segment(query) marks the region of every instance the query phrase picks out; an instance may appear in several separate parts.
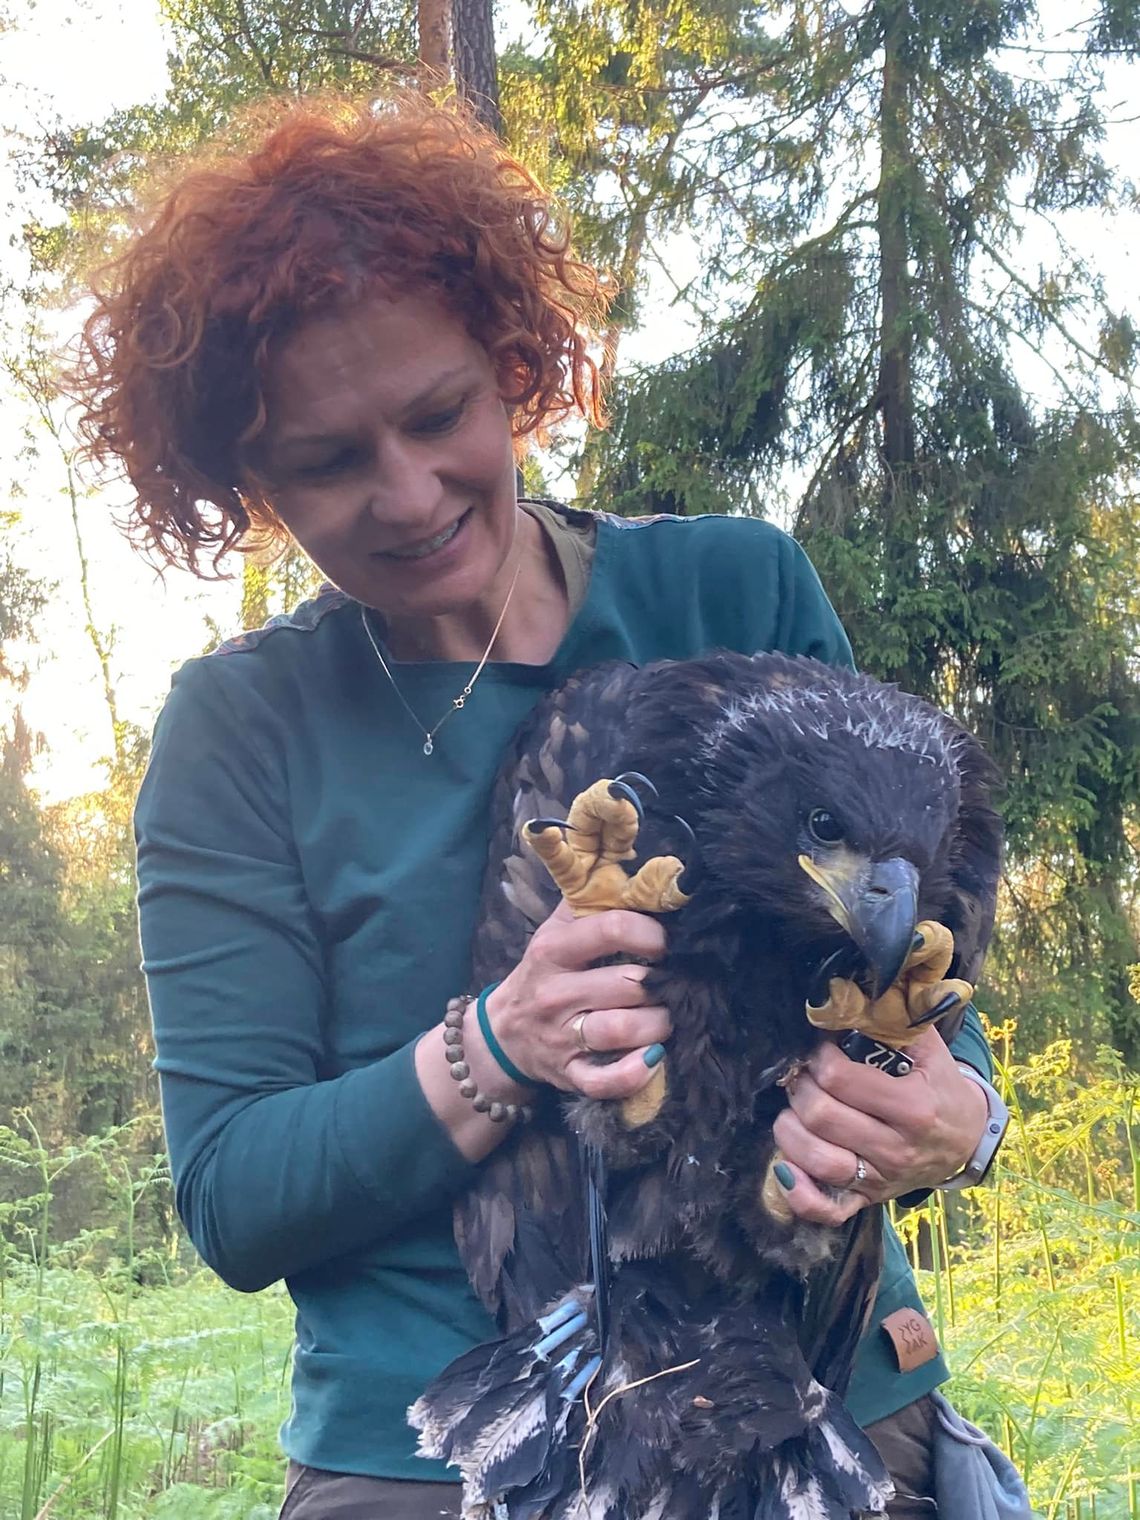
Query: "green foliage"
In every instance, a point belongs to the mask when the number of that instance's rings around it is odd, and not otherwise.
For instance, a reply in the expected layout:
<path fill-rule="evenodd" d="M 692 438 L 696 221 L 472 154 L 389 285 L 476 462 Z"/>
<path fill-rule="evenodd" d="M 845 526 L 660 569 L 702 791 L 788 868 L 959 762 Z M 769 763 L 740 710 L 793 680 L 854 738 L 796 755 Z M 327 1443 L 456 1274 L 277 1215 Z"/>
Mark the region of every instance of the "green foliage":
<path fill-rule="evenodd" d="M 274 1433 L 286 1407 L 291 1307 L 279 1288 L 250 1298 L 235 1294 L 192 1263 L 185 1242 L 140 1247 L 138 1222 L 170 1183 L 161 1158 L 140 1156 L 134 1134 L 117 1132 L 76 1145 L 47 1147 L 25 1123 L 19 1132 L 0 1129 L 0 1165 L 24 1170 L 29 1180 L 21 1201 L 0 1205 L 0 1513 L 31 1520 L 50 1499 L 55 1520 L 234 1520 L 275 1514 L 283 1473 Z M 994 1033 L 1014 1120 L 990 1187 L 900 1216 L 900 1227 L 918 1262 L 923 1292 L 955 1370 L 949 1392 L 958 1406 L 999 1440 L 1024 1472 L 1041 1515 L 1067 1519 L 1132 1520 L 1140 1513 L 1140 1209 L 1140 1084 L 1110 1051 L 1078 1064 L 1070 1042 L 1059 1042 L 1015 1065 L 1009 1056 L 1010 1024 Z M 69 1234 L 56 1202 L 70 1174 L 97 1173 L 115 1204 L 115 1229 Z"/>
<path fill-rule="evenodd" d="M 1140 437 L 1133 387 L 1134 321 L 1106 305 L 1097 275 L 1066 245 L 1064 215 L 1075 208 L 1108 212 L 1128 197 L 1099 154 L 1106 113 L 1100 83 L 1101 22 L 1120 30 L 1120 11 L 1074 28 L 1072 57 L 1056 62 L 1029 4 L 867 3 L 856 17 L 826 0 L 786 7 L 764 53 L 747 64 L 752 102 L 697 165 L 703 187 L 689 201 L 702 237 L 699 283 L 728 309 L 693 352 L 629 375 L 618 387 L 613 428 L 590 460 L 594 501 L 621 511 L 753 512 L 782 517 L 808 547 L 865 668 L 945 706 L 984 739 L 1008 782 L 1011 882 L 990 991 L 1040 1041 L 1061 1026 L 1049 1013 L 1049 983 L 1067 979 L 1070 1007 L 1085 979 L 1080 1029 L 1140 1062 L 1140 1025 L 1123 968 L 1138 958 L 1137 837 L 1140 826 L 1140 572 L 1136 483 Z M 1051 71 L 1014 71 L 1018 53 L 1049 60 Z M 1019 263 L 1022 242 L 1042 261 L 1031 275 Z"/>
<path fill-rule="evenodd" d="M 1105 302 L 1097 274 L 1065 244 L 1066 212 L 1109 212 L 1131 193 L 1101 158 L 1103 57 L 1138 51 L 1140 5 L 1104 0 L 1057 45 L 1041 37 L 1029 0 L 868 0 L 855 16 L 836 0 L 796 0 L 776 9 L 743 0 L 535 0 L 535 36 L 500 59 L 507 134 L 534 170 L 564 193 L 586 251 L 612 266 L 622 287 L 607 344 L 635 325 L 650 262 L 704 327 L 694 351 L 621 380 L 611 434 L 590 444 L 580 477 L 600 506 L 621 511 L 748 511 L 782 518 L 807 543 L 867 668 L 947 705 L 983 736 L 1007 777 L 1011 854 L 985 996 L 1036 1054 L 1013 1070 L 1022 1106 L 993 1191 L 914 1217 L 914 1249 L 937 1262 L 926 1286 L 956 1360 L 956 1399 L 1004 1439 L 1049 1517 L 1138 1516 L 1136 1079 L 1096 1045 L 1106 1039 L 1140 1065 L 1140 692 L 1135 319 Z M 14 716 L 0 764 L 0 1157 L 0 1514 L 32 1516 L 270 1516 L 281 1478 L 272 1432 L 281 1412 L 288 1331 L 284 1295 L 241 1300 L 187 1264 L 162 1167 L 132 907 L 129 810 L 144 747 L 112 710 L 115 752 L 107 791 L 45 812 L 26 787 L 33 739 Z M 134 218 L 144 183 L 262 96 L 403 77 L 416 51 L 407 0 L 164 0 L 172 82 L 165 96 L 88 127 L 64 122 L 21 161 L 24 178 L 55 204 L 25 227 L 42 301 L 69 298 L 78 264 Z M 45 593 L 0 560 L 0 680 L 19 686 L 19 650 Z M 290 557 L 244 570 L 243 623 L 256 624 L 309 591 L 311 566 Z M 84 604 L 112 706 L 108 650 Z M 697 240 L 699 256 L 675 258 L 676 233 Z M 540 462 L 527 461 L 528 485 L 542 489 Z"/>
<path fill-rule="evenodd" d="M 11 1125 L 19 1111 L 33 1108 L 44 1140 L 55 1146 L 137 1119 L 132 1132 L 143 1155 L 161 1144 L 156 1091 L 150 1069 L 149 1017 L 138 965 L 130 811 L 142 761 L 137 733 L 124 724 L 106 791 L 45 811 L 29 788 L 27 772 L 37 747 L 17 708 L 6 732 L 0 727 L 0 1098 L 0 1125 Z M 43 603 L 43 591 L 13 571 L 0 581 L 0 677 L 12 670 L 10 685 L 18 691 L 23 672 L 15 671 L 4 636 L 29 638 Z M 71 1171 L 57 1189 L 56 1208 L 69 1231 L 105 1227 L 117 1212 L 113 1199 L 90 1172 L 78 1181 Z M 26 1195 L 24 1172 L 0 1156 L 0 1208 Z M 146 1222 L 151 1235 L 168 1235 L 171 1215 L 159 1213 Z"/>
<path fill-rule="evenodd" d="M 51 1151 L 35 1135 L 0 1129 L 0 1165 L 25 1168 L 37 1185 L 20 1203 L 0 1205 L 0 1513 L 25 1520 L 50 1512 L 58 1520 L 134 1520 L 149 1517 L 269 1520 L 276 1513 L 282 1477 L 274 1431 L 287 1406 L 289 1304 L 282 1290 L 244 1299 L 189 1263 L 185 1252 L 136 1250 L 135 1224 L 153 1194 L 169 1195 L 169 1179 L 162 1157 L 138 1160 L 134 1136 L 120 1132 L 84 1144 Z M 70 1240 L 54 1212 L 60 1184 L 74 1171 L 94 1171 L 115 1195 L 117 1250 L 108 1252 L 107 1232 L 85 1230 Z"/>
<path fill-rule="evenodd" d="M 12 644 L 30 636 L 36 620 L 46 603 L 47 587 L 21 570 L 6 553 L 0 550 L 0 684 L 18 688 L 24 683 L 26 672 L 14 663 L 11 651 Z M 12 514 L 0 513 L 0 532 L 12 521 Z"/>
<path fill-rule="evenodd" d="M 1025 1476 L 1037 1509 L 1046 1517 L 1093 1516 L 1106 1520 L 1135 1520 L 1140 1508 L 1140 1083 L 1109 1050 L 1087 1064 L 1075 1061 L 1071 1041 L 1062 1040 L 1014 1065 L 1009 1059 L 1010 1024 L 995 1033 L 1014 1118 L 990 1186 L 942 1203 L 942 1195 L 900 1223 L 913 1248 L 934 1246 L 934 1269 L 919 1275 L 923 1296 L 932 1307 L 955 1371 L 948 1393 L 959 1408 L 999 1439 Z"/>
<path fill-rule="evenodd" d="M 16 1108 L 33 1104 L 52 1142 L 122 1123 L 140 1111 L 153 1113 L 156 1098 L 149 1073 L 149 1021 L 137 964 L 129 811 L 139 772 L 139 751 L 124 747 L 106 793 L 45 813 L 29 788 L 26 774 L 36 747 L 17 710 L 7 735 L 0 729 L 0 889 L 5 907 L 0 922 L 0 1123 L 10 1123 Z M 41 601 L 39 593 L 25 589 L 18 617 L 8 625 L 27 636 Z M 4 668 L 5 644 L 0 639 L 0 673 Z"/>
<path fill-rule="evenodd" d="M 402 0 L 384 6 L 375 0 L 162 0 L 162 13 L 169 41 L 169 86 L 162 100 L 127 107 L 99 124 L 60 123 L 24 161 L 23 174 L 32 185 L 48 193 L 58 209 L 57 217 L 41 217 L 25 227 L 25 239 L 40 274 L 67 290 L 100 255 L 109 252 L 150 184 L 161 181 L 165 168 L 212 139 L 238 112 L 269 95 L 292 95 L 334 88 L 363 93 L 385 78 L 405 79 L 416 63 L 415 7 Z"/>

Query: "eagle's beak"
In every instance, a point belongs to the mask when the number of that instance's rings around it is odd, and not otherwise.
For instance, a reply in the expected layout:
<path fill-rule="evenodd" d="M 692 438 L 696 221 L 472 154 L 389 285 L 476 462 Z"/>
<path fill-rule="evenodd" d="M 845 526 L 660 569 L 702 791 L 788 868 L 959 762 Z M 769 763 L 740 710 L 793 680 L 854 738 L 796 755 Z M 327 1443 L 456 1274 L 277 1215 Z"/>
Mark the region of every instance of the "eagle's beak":
<path fill-rule="evenodd" d="M 806 855 L 799 856 L 799 865 L 827 894 L 829 911 L 862 952 L 872 976 L 871 998 L 879 997 L 897 978 L 911 948 L 917 917 L 919 877 L 915 866 L 901 857 L 872 863 L 841 850 L 826 866 Z"/>

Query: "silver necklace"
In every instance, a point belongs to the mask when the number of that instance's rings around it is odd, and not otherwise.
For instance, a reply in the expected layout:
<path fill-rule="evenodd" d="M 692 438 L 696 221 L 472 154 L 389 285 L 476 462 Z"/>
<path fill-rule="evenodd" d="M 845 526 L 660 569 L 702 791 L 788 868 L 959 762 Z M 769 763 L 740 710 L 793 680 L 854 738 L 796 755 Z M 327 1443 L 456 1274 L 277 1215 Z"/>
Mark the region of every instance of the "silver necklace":
<path fill-rule="evenodd" d="M 401 704 L 416 727 L 424 736 L 422 751 L 428 758 L 433 754 L 435 737 L 449 718 L 464 707 L 490 656 L 504 620 L 521 572 L 522 558 L 521 554 L 506 598 L 488 644 L 468 682 L 451 701 L 451 705 L 432 728 L 427 728 L 410 705 L 401 691 L 385 659 L 368 621 L 367 609 L 361 604 L 361 618 L 365 632 L 379 663 Z"/>

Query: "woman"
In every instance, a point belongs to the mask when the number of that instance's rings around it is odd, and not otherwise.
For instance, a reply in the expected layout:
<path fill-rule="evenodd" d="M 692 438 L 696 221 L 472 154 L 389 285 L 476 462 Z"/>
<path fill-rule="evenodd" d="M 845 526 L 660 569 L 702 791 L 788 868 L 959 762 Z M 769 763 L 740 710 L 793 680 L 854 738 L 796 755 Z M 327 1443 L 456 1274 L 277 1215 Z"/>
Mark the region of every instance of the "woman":
<path fill-rule="evenodd" d="M 159 723 L 137 814 L 142 935 L 179 1211 L 201 1255 L 228 1283 L 251 1292 L 284 1277 L 298 1308 L 293 1407 L 284 1429 L 291 1517 L 457 1515 L 454 1474 L 416 1459 L 404 1411 L 446 1361 L 492 1333 L 460 1267 L 451 1231 L 451 1203 L 510 1127 L 478 1110 L 448 1077 L 440 1036 L 447 1001 L 466 989 L 492 779 L 508 739 L 543 691 L 598 659 L 684 656 L 718 645 L 851 660 L 844 635 L 802 551 L 770 526 L 750 519 L 660 519 L 637 525 L 515 500 L 516 460 L 528 437 L 574 410 L 598 421 L 598 376 L 587 347 L 608 292 L 574 256 L 544 192 L 497 144 L 456 115 L 407 97 L 377 110 L 295 108 L 268 133 L 185 175 L 117 264 L 86 331 L 86 428 L 96 457 L 121 461 L 135 491 L 134 528 L 167 562 L 188 564 L 264 538 L 296 541 L 331 583 L 311 604 L 182 668 Z M 797 1084 L 778 1134 L 791 1209 L 826 1222 L 959 1173 L 987 1123 L 986 1095 L 930 1032 L 906 1087 L 825 1047 Z M 647 1084 L 670 1036 L 669 1010 L 648 1003 L 639 979 L 666 942 L 658 921 L 619 911 L 576 922 L 556 912 L 486 1004 L 498 1046 L 527 1078 L 602 1097 L 626 1097 Z M 898 1516 L 930 1513 L 930 1392 L 947 1374 L 935 1347 L 904 1373 L 878 1330 L 867 1338 L 850 1398 L 899 1480 Z M 464 1044 L 478 1090 L 506 1106 L 524 1098 L 469 1019 Z M 880 1314 L 919 1303 L 896 1241 L 880 1293 Z M 973 1015 L 956 1052 L 988 1072 L 985 1044 Z M 589 1046 L 621 1057 L 601 1067 L 585 1055 L 573 1021 L 586 1009 Z"/>

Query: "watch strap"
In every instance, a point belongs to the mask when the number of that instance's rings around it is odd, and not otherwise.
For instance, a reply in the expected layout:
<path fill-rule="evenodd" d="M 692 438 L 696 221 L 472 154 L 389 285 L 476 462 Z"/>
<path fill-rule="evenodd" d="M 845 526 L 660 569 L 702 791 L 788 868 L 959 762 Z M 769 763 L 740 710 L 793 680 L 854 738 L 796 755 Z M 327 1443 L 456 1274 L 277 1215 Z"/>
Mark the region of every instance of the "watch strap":
<path fill-rule="evenodd" d="M 1009 1109 L 995 1088 L 972 1067 L 960 1062 L 956 1064 L 961 1075 L 979 1087 L 985 1095 L 987 1104 L 987 1120 L 976 1149 L 963 1168 L 938 1186 L 941 1191 L 953 1191 L 975 1186 L 984 1181 L 990 1170 L 1009 1124 L 1010 1116 Z"/>

